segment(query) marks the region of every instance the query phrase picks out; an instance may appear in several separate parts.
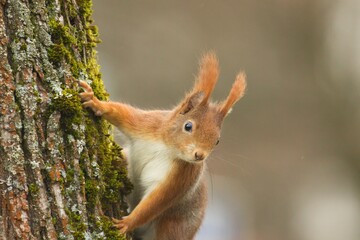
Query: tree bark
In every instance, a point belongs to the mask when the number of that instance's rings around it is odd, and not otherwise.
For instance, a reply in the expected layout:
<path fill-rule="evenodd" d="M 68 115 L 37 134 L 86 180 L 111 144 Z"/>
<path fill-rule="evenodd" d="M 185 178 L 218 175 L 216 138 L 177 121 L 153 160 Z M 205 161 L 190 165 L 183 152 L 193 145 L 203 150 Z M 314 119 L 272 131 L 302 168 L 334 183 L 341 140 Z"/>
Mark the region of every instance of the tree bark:
<path fill-rule="evenodd" d="M 107 96 L 103 86 L 94 48 L 98 41 L 97 28 L 91 24 L 91 0 L 0 0 L 0 206 L 0 239 L 124 239 L 113 226 L 107 216 L 119 218 L 126 213 L 127 206 L 123 198 L 132 188 L 127 176 L 125 163 L 121 158 L 121 148 L 112 140 L 110 125 L 82 108 L 78 94 L 78 80 L 89 81 L 99 99 L 106 100 Z"/>

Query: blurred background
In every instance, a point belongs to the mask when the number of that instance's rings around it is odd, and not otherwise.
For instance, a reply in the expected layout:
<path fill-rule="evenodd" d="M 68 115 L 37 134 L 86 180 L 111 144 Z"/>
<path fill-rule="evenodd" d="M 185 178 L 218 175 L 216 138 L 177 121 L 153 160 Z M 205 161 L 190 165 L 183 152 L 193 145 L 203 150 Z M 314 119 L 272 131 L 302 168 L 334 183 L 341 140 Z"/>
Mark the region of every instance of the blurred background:
<path fill-rule="evenodd" d="M 206 219 L 196 239 L 203 240 L 360 240 L 360 22 L 360 0 L 294 0 L 266 0 L 262 1 L 244 0 L 144 1 L 94 0 L 94 19 L 99 28 L 102 42 L 97 48 L 104 81 L 112 100 L 124 101 L 142 108 L 172 108 L 192 86 L 201 54 L 210 49 L 217 51 L 221 69 L 220 78 L 212 98 L 219 101 L 225 98 L 238 71 L 245 70 L 248 77 L 248 89 L 246 95 L 236 106 L 224 123 L 220 144 L 208 161 L 209 203 Z"/>

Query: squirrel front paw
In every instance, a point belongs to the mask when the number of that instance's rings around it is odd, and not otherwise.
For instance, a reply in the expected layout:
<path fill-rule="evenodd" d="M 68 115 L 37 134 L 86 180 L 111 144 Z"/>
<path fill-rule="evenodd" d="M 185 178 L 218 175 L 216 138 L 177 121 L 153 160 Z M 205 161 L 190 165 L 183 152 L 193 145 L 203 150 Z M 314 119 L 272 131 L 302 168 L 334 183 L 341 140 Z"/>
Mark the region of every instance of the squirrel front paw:
<path fill-rule="evenodd" d="M 80 93 L 80 96 L 82 103 L 83 101 L 82 105 L 86 108 L 90 108 L 94 112 L 96 116 L 102 116 L 104 112 L 101 106 L 101 102 L 94 96 L 94 93 L 91 87 L 84 81 L 80 81 L 79 84 L 84 90 L 84 92 Z"/>
<path fill-rule="evenodd" d="M 124 234 L 129 232 L 133 230 L 133 229 L 129 216 L 127 217 L 123 217 L 122 219 L 118 219 L 112 218 L 113 223 L 115 227 L 119 229 L 120 233 Z"/>

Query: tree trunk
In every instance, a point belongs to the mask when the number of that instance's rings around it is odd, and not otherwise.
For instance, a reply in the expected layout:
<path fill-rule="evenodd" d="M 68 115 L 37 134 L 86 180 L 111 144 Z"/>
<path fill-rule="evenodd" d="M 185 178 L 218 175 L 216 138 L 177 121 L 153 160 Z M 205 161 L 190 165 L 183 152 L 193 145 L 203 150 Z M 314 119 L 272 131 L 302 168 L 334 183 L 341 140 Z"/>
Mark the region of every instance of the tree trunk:
<path fill-rule="evenodd" d="M 78 79 L 87 81 L 91 84 L 98 98 L 103 100 L 108 98 L 103 86 L 94 48 L 98 40 L 96 27 L 91 24 L 91 0 L 0 0 L 0 206 L 0 239 L 126 239 L 113 228 L 108 216 L 120 217 L 125 214 L 127 207 L 123 197 L 131 190 L 131 185 L 126 176 L 125 164 L 121 157 L 121 149 L 110 136 L 112 126 L 83 109 L 78 96 L 79 88 L 77 83 Z"/>

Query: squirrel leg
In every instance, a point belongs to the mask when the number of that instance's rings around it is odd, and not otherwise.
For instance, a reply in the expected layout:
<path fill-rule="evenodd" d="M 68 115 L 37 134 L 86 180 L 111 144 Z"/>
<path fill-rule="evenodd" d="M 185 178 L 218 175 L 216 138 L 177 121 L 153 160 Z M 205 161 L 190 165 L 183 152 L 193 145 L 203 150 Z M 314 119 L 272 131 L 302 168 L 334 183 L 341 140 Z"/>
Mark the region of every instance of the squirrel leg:
<path fill-rule="evenodd" d="M 138 110 L 126 104 L 114 102 L 108 101 L 110 102 L 101 101 L 94 96 L 94 93 L 91 87 L 84 81 L 80 81 L 79 84 L 84 90 L 84 92 L 80 93 L 80 97 L 84 107 L 86 108 L 90 108 L 97 116 L 101 116 L 112 124 L 122 129 L 134 128 L 131 126 L 135 125 L 136 118 L 138 114 Z"/>

